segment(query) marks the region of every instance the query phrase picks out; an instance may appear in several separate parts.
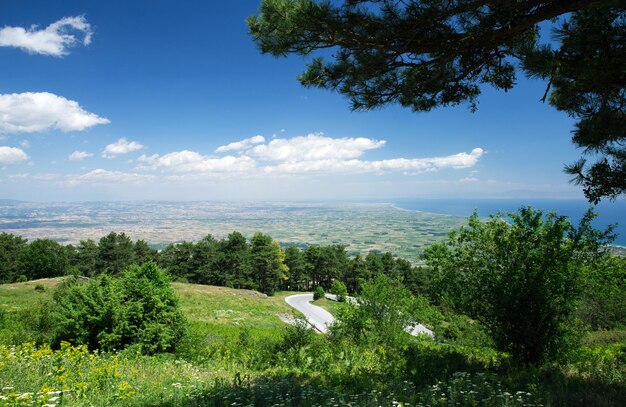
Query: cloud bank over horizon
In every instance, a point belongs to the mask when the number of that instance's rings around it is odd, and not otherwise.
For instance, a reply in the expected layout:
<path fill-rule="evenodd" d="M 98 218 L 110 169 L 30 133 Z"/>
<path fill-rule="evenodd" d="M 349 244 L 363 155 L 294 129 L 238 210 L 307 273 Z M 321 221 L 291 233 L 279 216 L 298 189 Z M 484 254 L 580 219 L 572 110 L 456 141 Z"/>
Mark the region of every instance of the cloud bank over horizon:
<path fill-rule="evenodd" d="M 415 154 L 400 157 L 384 152 L 384 147 L 391 143 L 386 140 L 363 137 L 331 137 L 319 132 L 299 136 L 266 138 L 262 134 L 213 147 L 207 146 L 206 152 L 187 149 L 149 154 L 141 151 L 155 148 L 127 138 L 119 138 L 114 142 L 102 143 L 100 156 L 82 149 L 70 150 L 57 160 L 65 167 L 61 172 L 52 167 L 43 171 L 32 165 L 31 158 L 22 149 L 15 147 L 0 147 L 0 167 L 21 169 L 0 180 L 0 185 L 15 190 L 22 188 L 55 190 L 54 194 L 71 194 L 89 199 L 197 199 L 254 200 L 263 199 L 348 199 L 362 197 L 400 196 L 418 191 L 422 194 L 439 194 L 443 191 L 452 191 L 456 194 L 491 194 L 498 190 L 539 188 L 546 193 L 555 190 L 553 185 L 532 185 L 480 176 L 479 163 L 487 152 L 481 147 L 446 155 L 422 156 Z M 367 156 L 376 150 L 376 159 Z M 124 160 L 111 160 L 124 155 Z"/>
<path fill-rule="evenodd" d="M 400 172 L 406 175 L 415 175 L 425 172 L 432 172 L 450 168 L 455 170 L 475 166 L 484 153 L 483 148 L 474 148 L 470 153 L 464 152 L 442 157 L 408 158 L 396 158 L 381 160 L 365 160 L 361 158 L 367 151 L 381 149 L 387 141 L 367 138 L 332 138 L 319 133 L 312 133 L 305 136 L 298 136 L 290 138 L 275 138 L 266 143 L 264 136 L 257 136 L 230 143 L 217 148 L 215 153 L 230 152 L 225 157 L 205 155 L 199 152 L 186 150 L 172 152 L 162 155 L 157 154 L 140 156 L 137 160 L 139 164 L 135 169 L 139 171 L 160 171 L 166 173 L 203 175 L 208 177 L 230 175 L 261 177 L 275 175 L 315 174 L 346 174 Z"/>

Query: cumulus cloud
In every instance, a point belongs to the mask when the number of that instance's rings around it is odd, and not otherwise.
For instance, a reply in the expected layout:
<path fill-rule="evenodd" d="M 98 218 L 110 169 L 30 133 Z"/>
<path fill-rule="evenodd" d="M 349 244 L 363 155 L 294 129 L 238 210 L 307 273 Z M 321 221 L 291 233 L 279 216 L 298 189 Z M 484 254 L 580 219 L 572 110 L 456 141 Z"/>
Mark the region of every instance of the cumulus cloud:
<path fill-rule="evenodd" d="M 67 182 L 68 185 L 88 184 L 111 184 L 115 185 L 120 184 L 144 184 L 152 181 L 156 178 L 152 175 L 133 173 L 118 171 L 111 171 L 103 169 L 96 169 L 81 175 L 73 175 L 68 177 Z"/>
<path fill-rule="evenodd" d="M 216 153 L 220 153 L 232 151 L 240 151 L 248 148 L 253 145 L 265 142 L 265 137 L 258 135 L 253 137 L 234 142 L 218 147 L 215 151 Z"/>
<path fill-rule="evenodd" d="M 294 137 L 290 139 L 276 138 L 265 144 L 258 145 L 245 151 L 246 154 L 263 160 L 283 162 L 292 162 L 339 159 L 343 160 L 357 158 L 364 154 L 364 151 L 381 148 L 386 142 L 383 140 L 377 140 L 366 138 L 335 138 L 327 137 L 320 133 L 303 136 Z"/>
<path fill-rule="evenodd" d="M 341 173 L 375 173 L 398 172 L 410 175 L 441 170 L 446 168 L 460 169 L 474 166 L 485 152 L 479 147 L 470 151 L 447 156 L 420 158 L 395 158 L 383 160 L 366 160 L 362 158 L 366 151 L 380 148 L 385 145 L 386 141 L 366 138 L 331 138 L 317 133 L 286 139 L 276 138 L 266 143 L 259 138 L 250 138 L 219 147 L 216 151 L 239 151 L 237 156 L 229 155 L 218 157 L 206 156 L 198 152 L 186 150 L 160 155 L 143 155 L 136 160 L 140 163 L 136 170 L 156 170 L 179 174 L 200 174 L 204 175 L 217 174 L 244 174 L 248 176 L 259 174 L 273 174 L 282 175 L 311 173 L 316 174 Z"/>
<path fill-rule="evenodd" d="M 149 156 L 143 155 L 136 160 L 144 164 L 140 165 L 137 169 L 152 169 L 167 170 L 175 172 L 182 172 L 186 173 L 190 172 L 203 173 L 237 173 L 250 172 L 256 168 L 256 163 L 254 159 L 246 156 L 227 156 L 219 158 L 208 157 L 193 151 L 184 150 L 182 151 L 169 153 L 162 156 L 156 155 Z"/>
<path fill-rule="evenodd" d="M 28 155 L 20 148 L 4 146 L 0 146 L 0 166 L 10 165 L 22 162 L 28 160 Z"/>
<path fill-rule="evenodd" d="M 374 161 L 370 161 L 353 159 L 346 160 L 334 159 L 290 161 L 264 167 L 264 171 L 270 173 L 301 173 L 314 172 L 318 173 L 327 172 L 372 172 L 403 171 L 408 174 L 413 174 L 436 171 L 447 168 L 452 168 L 457 169 L 470 167 L 476 164 L 483 153 L 483 149 L 477 148 L 468 153 L 461 153 L 453 155 L 441 157 L 423 158 L 415 158 L 411 159 L 401 158 Z"/>
<path fill-rule="evenodd" d="M 81 131 L 96 125 L 109 123 L 108 119 L 86 111 L 76 102 L 48 92 L 28 92 L 24 93 L 0 94 L 0 133 L 28 133 L 54 129 L 66 132 L 71 131 Z"/>
<path fill-rule="evenodd" d="M 121 138 L 114 143 L 107 145 L 102 152 L 102 156 L 106 158 L 113 158 L 118 155 L 127 154 L 131 152 L 140 150 L 144 148 L 143 145 L 135 141 L 129 141 L 124 138 Z"/>
<path fill-rule="evenodd" d="M 65 17 L 51 24 L 46 28 L 40 29 L 35 25 L 28 28 L 6 26 L 0 30 L 0 46 L 19 48 L 30 53 L 54 56 L 60 57 L 69 54 L 69 48 L 73 47 L 80 43 L 86 46 L 90 44 L 93 32 L 90 25 L 87 21 L 84 16 L 76 16 L 72 17 Z"/>
<path fill-rule="evenodd" d="M 81 151 L 75 151 L 69 155 L 68 158 L 71 161 L 81 161 L 86 158 L 88 158 L 94 156 L 94 154 L 89 152 Z"/>

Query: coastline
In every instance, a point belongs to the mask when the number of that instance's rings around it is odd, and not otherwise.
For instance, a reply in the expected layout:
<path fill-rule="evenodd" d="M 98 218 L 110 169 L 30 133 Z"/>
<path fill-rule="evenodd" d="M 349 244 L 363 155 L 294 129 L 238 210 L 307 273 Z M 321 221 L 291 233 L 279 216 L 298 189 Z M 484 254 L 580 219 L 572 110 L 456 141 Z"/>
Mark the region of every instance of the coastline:
<path fill-rule="evenodd" d="M 468 218 L 476 209 L 480 217 L 486 218 L 490 215 L 499 211 L 505 213 L 512 212 L 529 205 L 548 212 L 553 211 L 560 215 L 569 217 L 573 223 L 577 224 L 584 213 L 591 206 L 587 201 L 580 199 L 474 199 L 437 199 L 421 198 L 410 199 L 401 198 L 391 201 L 393 208 L 405 211 L 411 211 L 463 218 Z M 626 251 L 626 201 L 617 201 L 615 202 L 604 202 L 594 207 L 599 216 L 594 222 L 594 227 L 598 229 L 604 229 L 610 225 L 616 225 L 615 232 L 618 236 L 610 246 Z"/>

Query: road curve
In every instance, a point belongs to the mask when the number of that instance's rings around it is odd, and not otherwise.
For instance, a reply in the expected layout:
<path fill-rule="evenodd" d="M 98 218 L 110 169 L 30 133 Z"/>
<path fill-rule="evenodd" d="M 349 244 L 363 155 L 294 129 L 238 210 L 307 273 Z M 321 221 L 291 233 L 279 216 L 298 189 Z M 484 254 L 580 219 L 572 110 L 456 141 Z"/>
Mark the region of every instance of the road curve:
<path fill-rule="evenodd" d="M 313 294 L 297 294 L 285 298 L 285 301 L 291 306 L 302 313 L 306 319 L 314 328 L 320 332 L 325 333 L 328 331 L 328 327 L 334 322 L 334 316 L 321 307 L 311 304 L 313 300 Z M 412 326 L 408 326 L 405 331 L 414 336 L 422 334 L 434 338 L 434 332 L 425 327 L 421 324 L 417 324 Z M 326 294 L 326 297 L 332 300 L 337 301 L 336 296 L 330 294 Z M 353 297 L 347 297 L 347 302 L 356 303 L 356 299 Z"/>
<path fill-rule="evenodd" d="M 320 307 L 310 303 L 313 299 L 313 294 L 297 294 L 285 298 L 285 301 L 291 306 L 302 313 L 306 319 L 314 328 L 320 332 L 325 333 L 328 331 L 328 327 L 333 323 L 334 319 L 331 313 Z"/>

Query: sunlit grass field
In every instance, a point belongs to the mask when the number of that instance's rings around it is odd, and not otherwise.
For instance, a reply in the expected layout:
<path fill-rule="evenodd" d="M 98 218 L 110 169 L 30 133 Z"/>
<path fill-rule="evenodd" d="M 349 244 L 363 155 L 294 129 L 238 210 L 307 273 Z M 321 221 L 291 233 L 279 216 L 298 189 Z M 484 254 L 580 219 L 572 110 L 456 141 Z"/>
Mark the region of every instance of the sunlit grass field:
<path fill-rule="evenodd" d="M 285 296 L 293 294 L 280 292 L 270 298 L 256 291 L 178 283 L 172 283 L 188 321 L 188 334 L 176 355 L 142 356 L 131 348 L 116 354 L 90 353 L 83 347 L 65 346 L 58 350 L 33 345 L 11 346 L 28 340 L 10 317 L 18 314 L 26 315 L 43 301 L 50 298 L 55 287 L 61 282 L 62 277 L 18 283 L 0 285 L 0 405 L 83 405 L 88 398 L 90 405 L 158 405 L 165 402 L 174 405 L 182 403 L 194 394 L 205 394 L 224 385 L 231 385 L 238 380 L 253 380 L 258 374 L 247 368 L 237 354 L 238 348 L 246 345 L 245 341 L 269 341 L 277 339 L 287 324 L 280 319 L 293 318 L 298 314 L 284 302 Z"/>
<path fill-rule="evenodd" d="M 508 365 L 508 359 L 496 351 L 430 341 L 420 342 L 414 370 L 402 375 L 411 381 L 388 373 L 397 368 L 387 364 L 384 349 L 336 345 L 326 342 L 322 335 L 315 334 L 303 348 L 289 350 L 281 347 L 290 326 L 283 322 L 298 316 L 283 298 L 294 293 L 280 292 L 271 298 L 254 291 L 179 283 L 173 285 L 188 321 L 187 335 L 174 354 L 143 356 L 132 346 L 120 352 L 90 352 L 84 347 L 65 344 L 54 350 L 45 345 L 35 345 L 26 321 L 42 303 L 51 298 L 54 288 L 63 278 L 0 285 L 0 405 L 25 406 L 267 406 L 304 406 L 471 405 L 484 406 L 585 405 L 619 407 L 626 398 L 625 331 L 606 331 L 589 334 L 576 360 L 567 365 L 520 370 Z M 322 298 L 314 303 L 334 313 L 345 305 Z"/>

